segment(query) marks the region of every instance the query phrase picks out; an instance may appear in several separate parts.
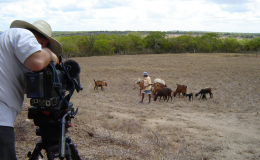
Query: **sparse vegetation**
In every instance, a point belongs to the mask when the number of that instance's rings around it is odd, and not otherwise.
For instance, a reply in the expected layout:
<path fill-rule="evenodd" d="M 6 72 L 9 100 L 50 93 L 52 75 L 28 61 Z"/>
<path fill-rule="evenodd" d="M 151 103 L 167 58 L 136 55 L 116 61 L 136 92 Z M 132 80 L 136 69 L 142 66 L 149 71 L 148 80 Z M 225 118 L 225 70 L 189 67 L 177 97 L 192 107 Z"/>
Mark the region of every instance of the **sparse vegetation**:
<path fill-rule="evenodd" d="M 107 32 L 109 31 L 101 31 L 99 32 L 54 32 L 54 34 L 63 46 L 64 51 L 63 53 L 68 57 L 102 56 L 105 55 L 127 55 L 150 54 L 175 53 L 259 53 L 260 47 L 260 34 L 232 33 L 189 32 L 169 32 L 153 31 L 149 32 L 145 31 L 141 32 L 121 31 Z"/>

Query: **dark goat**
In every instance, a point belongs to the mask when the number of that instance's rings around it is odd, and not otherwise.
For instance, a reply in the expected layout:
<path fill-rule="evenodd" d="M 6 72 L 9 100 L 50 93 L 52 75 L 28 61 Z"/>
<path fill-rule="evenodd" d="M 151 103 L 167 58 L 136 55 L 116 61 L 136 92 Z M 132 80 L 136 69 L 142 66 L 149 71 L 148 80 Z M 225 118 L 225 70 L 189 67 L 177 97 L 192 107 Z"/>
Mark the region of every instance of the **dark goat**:
<path fill-rule="evenodd" d="M 199 94 L 200 96 L 199 101 L 202 97 L 203 98 L 203 94 L 205 97 L 204 98 L 206 98 L 206 95 L 205 94 L 209 93 L 210 94 L 210 98 L 213 98 L 212 88 L 204 88 L 206 89 L 202 89 L 197 93 L 195 95 L 196 98 Z"/>
<path fill-rule="evenodd" d="M 203 99 L 207 100 L 205 93 L 203 94 L 202 95 L 202 101 Z"/>
<path fill-rule="evenodd" d="M 154 97 L 157 92 L 158 94 L 158 91 L 168 86 L 158 83 L 156 83 L 152 86 L 154 86 L 152 90 L 151 90 L 153 97 Z"/>
<path fill-rule="evenodd" d="M 164 102 L 166 98 L 168 103 L 169 98 L 171 97 L 171 102 L 172 100 L 172 96 L 171 96 L 172 90 L 169 88 L 164 88 L 160 90 L 159 90 L 157 94 L 155 95 L 154 100 L 155 102 L 159 96 L 160 98 L 159 102 L 161 99 L 161 97 L 164 97 Z"/>
<path fill-rule="evenodd" d="M 193 93 L 189 93 L 191 94 L 186 94 L 186 97 L 189 97 L 189 101 L 191 101 L 192 100 L 193 102 Z"/>

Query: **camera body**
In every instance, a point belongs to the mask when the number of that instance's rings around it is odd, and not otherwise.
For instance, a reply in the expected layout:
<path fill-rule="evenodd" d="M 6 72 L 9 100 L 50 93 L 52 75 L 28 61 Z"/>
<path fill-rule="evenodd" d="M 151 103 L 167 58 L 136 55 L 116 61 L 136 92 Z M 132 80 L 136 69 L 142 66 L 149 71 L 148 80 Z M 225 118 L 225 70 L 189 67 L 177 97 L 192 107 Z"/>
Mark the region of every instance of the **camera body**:
<path fill-rule="evenodd" d="M 45 68 L 44 70 L 37 72 L 30 72 L 26 74 L 27 90 L 27 98 L 31 98 L 30 103 L 31 106 L 37 106 L 43 109 L 47 109 L 50 107 L 54 107 L 59 104 L 60 99 L 59 95 L 56 93 L 55 88 L 57 88 L 61 90 L 62 97 L 63 96 L 65 96 L 66 88 L 65 89 L 66 82 L 65 75 L 64 71 L 58 70 L 56 70 L 60 83 L 54 82 L 54 75 L 53 71 L 49 68 Z"/>
<path fill-rule="evenodd" d="M 61 137 L 61 130 L 64 136 L 70 126 L 71 119 L 76 115 L 77 111 L 78 110 L 74 111 L 73 103 L 69 102 L 75 88 L 78 92 L 83 89 L 80 85 L 79 80 L 79 74 L 72 76 L 76 77 L 71 77 L 69 73 L 72 71 L 74 73 L 73 69 L 72 69 L 70 64 L 62 63 L 55 66 L 53 62 L 44 69 L 40 71 L 36 72 L 29 72 L 26 74 L 27 94 L 27 98 L 31 98 L 30 100 L 30 104 L 32 107 L 28 109 L 28 118 L 34 120 L 34 124 L 39 127 L 36 130 L 36 135 L 41 136 L 43 141 L 52 141 L 57 138 Z M 61 123 L 65 124 L 63 129 Z M 77 64 L 76 62 L 72 62 L 73 65 Z M 68 90 L 69 94 L 65 95 Z M 64 120 L 64 115 L 67 117 Z M 59 61 L 62 62 L 62 60 Z M 76 72 L 79 73 L 79 71 Z"/>

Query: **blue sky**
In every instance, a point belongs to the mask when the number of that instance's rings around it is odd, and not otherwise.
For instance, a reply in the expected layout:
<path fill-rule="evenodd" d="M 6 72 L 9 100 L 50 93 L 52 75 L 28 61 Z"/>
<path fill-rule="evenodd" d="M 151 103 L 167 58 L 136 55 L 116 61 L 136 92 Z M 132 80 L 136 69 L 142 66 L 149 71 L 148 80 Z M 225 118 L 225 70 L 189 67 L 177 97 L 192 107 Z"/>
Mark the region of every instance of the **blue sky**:
<path fill-rule="evenodd" d="M 252 33 L 260 33 L 260 0 L 25 0 L 0 0 L 0 31 L 7 30 L 13 20 L 23 20 L 32 23 L 39 19 L 47 21 L 51 26 L 53 31 L 99 31 L 103 30 L 112 31 L 170 31 L 174 30 L 189 31 L 231 32 Z"/>

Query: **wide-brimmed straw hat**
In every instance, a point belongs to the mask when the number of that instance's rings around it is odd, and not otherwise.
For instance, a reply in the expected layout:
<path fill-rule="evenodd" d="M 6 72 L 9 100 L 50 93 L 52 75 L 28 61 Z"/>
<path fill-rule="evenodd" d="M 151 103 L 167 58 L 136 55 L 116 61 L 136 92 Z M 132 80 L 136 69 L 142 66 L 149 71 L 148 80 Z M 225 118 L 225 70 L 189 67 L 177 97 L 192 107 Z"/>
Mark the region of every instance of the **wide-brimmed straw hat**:
<path fill-rule="evenodd" d="M 38 20 L 31 24 L 25 21 L 20 20 L 16 20 L 11 23 L 10 28 L 19 28 L 32 29 L 37 31 L 42 34 L 47 38 L 48 38 L 50 42 L 49 49 L 53 52 L 58 55 L 62 54 L 62 45 L 56 40 L 51 37 L 52 31 L 51 27 L 47 22 L 42 20 Z"/>

